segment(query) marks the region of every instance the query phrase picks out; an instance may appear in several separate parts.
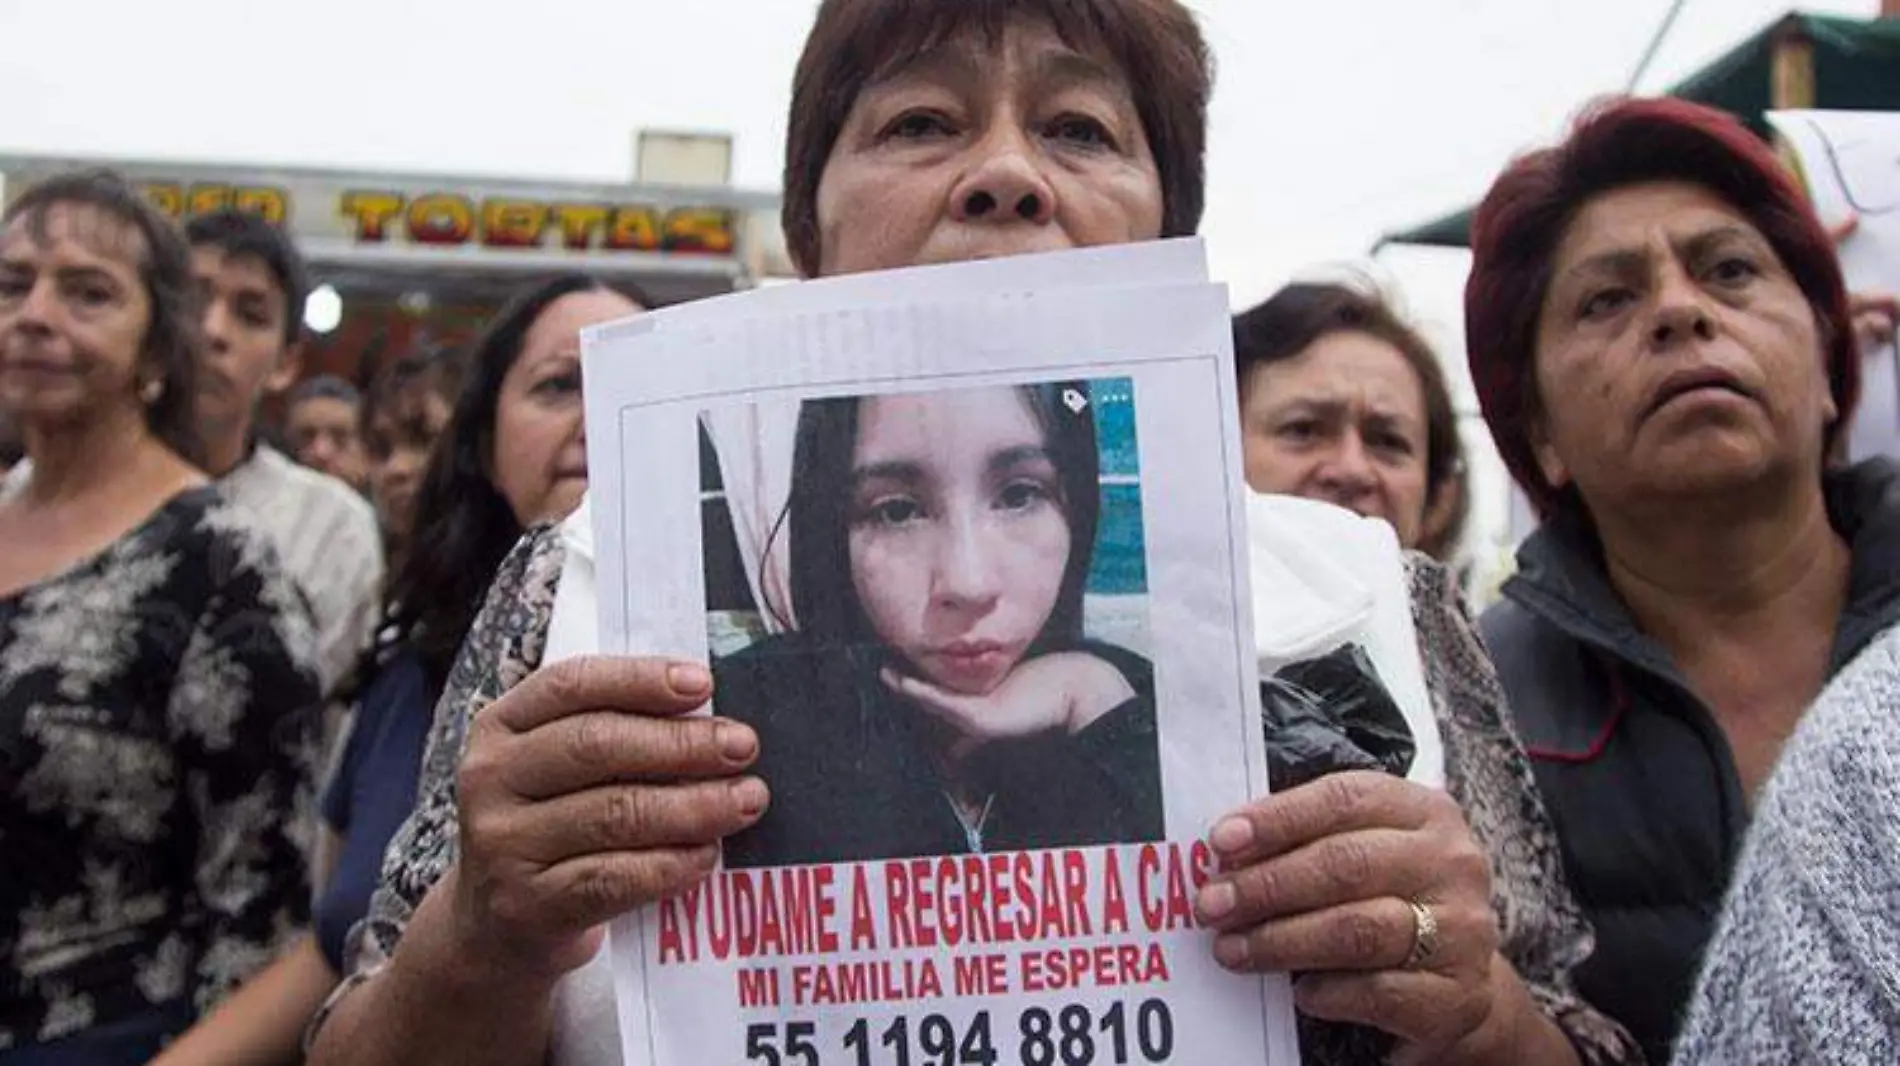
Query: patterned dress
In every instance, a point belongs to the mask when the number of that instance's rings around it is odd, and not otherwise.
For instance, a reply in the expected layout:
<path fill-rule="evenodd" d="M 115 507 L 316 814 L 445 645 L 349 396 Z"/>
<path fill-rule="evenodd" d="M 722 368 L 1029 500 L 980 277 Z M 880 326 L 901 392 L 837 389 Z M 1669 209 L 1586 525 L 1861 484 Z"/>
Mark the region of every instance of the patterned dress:
<path fill-rule="evenodd" d="M 315 634 L 297 591 L 280 572 L 273 548 L 212 488 L 184 491 L 97 556 L 0 601 L 0 1050 L 56 1041 L 163 1012 L 185 1023 L 266 962 L 307 911 L 308 891 L 296 806 L 309 797 L 318 692 Z"/>
<path fill-rule="evenodd" d="M 1642 1053 L 1620 1027 L 1575 997 L 1569 973 L 1592 950 L 1592 935 L 1566 885 L 1554 830 L 1536 794 L 1529 765 L 1511 728 L 1501 690 L 1451 573 L 1420 555 L 1407 559 L 1413 615 L 1426 656 L 1427 682 L 1445 743 L 1448 787 L 1493 866 L 1493 904 L 1501 920 L 1501 949 L 1544 1010 L 1570 1039 L 1586 1066 L 1643 1063 Z M 368 917 L 351 935 L 350 972 L 312 1027 L 314 1032 L 339 999 L 387 964 L 419 902 L 457 859 L 458 831 L 455 779 L 473 717 L 540 665 L 565 551 L 556 526 L 531 532 L 502 565 L 439 702 L 413 814 L 393 839 Z M 1302 1051 L 1309 1065 L 1347 1066 L 1382 1062 L 1391 1045 L 1382 1034 L 1355 1027 L 1310 1023 L 1302 1025 Z"/>

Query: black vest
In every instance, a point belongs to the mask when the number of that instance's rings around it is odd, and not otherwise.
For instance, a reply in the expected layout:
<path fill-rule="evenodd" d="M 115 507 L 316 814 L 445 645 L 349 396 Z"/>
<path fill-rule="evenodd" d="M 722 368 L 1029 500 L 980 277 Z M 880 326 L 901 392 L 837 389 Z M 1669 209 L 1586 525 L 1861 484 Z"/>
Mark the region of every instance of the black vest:
<path fill-rule="evenodd" d="M 1481 624 L 1542 794 L 1562 842 L 1568 879 L 1596 933 L 1597 951 L 1575 973 L 1583 998 L 1628 1027 L 1652 1062 L 1666 1062 L 1748 824 L 1748 809 L 1725 736 L 1659 645 L 1638 630 L 1604 575 L 1595 551 L 1575 532 L 1546 529 L 1532 535 L 1519 552 L 1520 573 L 1505 585 L 1505 600 L 1486 612 Z M 1848 603 L 1837 626 L 1829 677 L 1882 630 L 1900 620 L 1900 465 L 1877 459 L 1827 478 L 1829 517 L 1853 550 Z"/>

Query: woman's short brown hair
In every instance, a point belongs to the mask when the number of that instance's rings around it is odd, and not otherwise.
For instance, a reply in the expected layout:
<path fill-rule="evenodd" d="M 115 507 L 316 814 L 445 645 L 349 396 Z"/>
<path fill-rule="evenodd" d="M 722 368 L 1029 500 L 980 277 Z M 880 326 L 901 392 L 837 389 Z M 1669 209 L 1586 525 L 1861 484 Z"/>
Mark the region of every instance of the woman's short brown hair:
<path fill-rule="evenodd" d="M 859 94 L 869 83 L 972 27 L 998 40 L 1011 18 L 1026 18 L 1049 23 L 1068 46 L 1112 60 L 1127 80 L 1156 163 L 1163 196 L 1162 237 L 1189 236 L 1197 230 L 1204 205 L 1206 114 L 1212 81 L 1212 58 L 1191 12 L 1174 0 L 823 0 L 794 75 L 783 182 L 782 223 L 791 257 L 803 274 L 814 275 L 819 262 L 818 187 L 834 145 Z"/>

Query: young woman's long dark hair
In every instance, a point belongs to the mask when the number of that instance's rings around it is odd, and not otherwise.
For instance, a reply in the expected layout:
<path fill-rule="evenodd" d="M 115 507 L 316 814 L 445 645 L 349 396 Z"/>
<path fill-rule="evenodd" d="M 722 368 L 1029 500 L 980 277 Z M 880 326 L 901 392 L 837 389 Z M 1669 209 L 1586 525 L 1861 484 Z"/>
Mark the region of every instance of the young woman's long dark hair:
<path fill-rule="evenodd" d="M 386 648 L 409 647 L 419 653 L 434 689 L 440 690 L 500 564 L 525 531 L 492 481 L 498 399 L 503 380 L 521 354 L 526 334 L 552 303 L 579 292 L 608 291 L 609 287 L 586 275 L 564 273 L 517 294 L 490 323 L 474 346 L 450 420 L 439 438 L 418 491 L 409 548 L 388 589 L 389 623 L 385 634 Z"/>
<path fill-rule="evenodd" d="M 858 601 L 849 552 L 849 528 L 852 470 L 862 398 L 811 400 L 802 404 L 795 437 L 793 486 L 780 522 L 790 540 L 790 590 L 797 631 L 823 642 L 862 647 L 881 643 Z M 1017 386 L 1016 390 L 1044 434 L 1046 451 L 1057 472 L 1061 508 L 1069 525 L 1070 549 L 1056 604 L 1031 650 L 1032 655 L 1051 644 L 1072 642 L 1083 636 L 1083 598 L 1093 556 L 1100 505 L 1099 458 L 1092 402 L 1071 406 L 1063 401 L 1069 391 L 1089 398 L 1089 387 L 1084 381 Z"/>

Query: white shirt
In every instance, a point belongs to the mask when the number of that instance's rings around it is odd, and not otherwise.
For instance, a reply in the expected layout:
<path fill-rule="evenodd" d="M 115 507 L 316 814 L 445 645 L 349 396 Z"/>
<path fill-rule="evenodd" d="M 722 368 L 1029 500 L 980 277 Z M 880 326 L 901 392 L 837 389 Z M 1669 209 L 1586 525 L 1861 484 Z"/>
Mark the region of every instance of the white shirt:
<path fill-rule="evenodd" d="M 565 976 L 557 985 L 553 1001 L 555 1014 L 548 1060 L 551 1066 L 623 1066 L 610 951 L 610 937 L 587 965 Z M 565 552 L 550 618 L 543 663 L 547 665 L 569 658 L 599 651 L 596 574 L 589 502 L 586 496 L 559 528 Z"/>
<path fill-rule="evenodd" d="M 300 465 L 261 443 L 250 456 L 216 483 L 224 495 L 245 510 L 269 534 L 284 568 L 304 595 L 318 633 L 323 690 L 329 695 L 352 669 L 374 633 L 380 609 L 384 562 L 380 532 L 373 508 L 343 481 Z"/>

